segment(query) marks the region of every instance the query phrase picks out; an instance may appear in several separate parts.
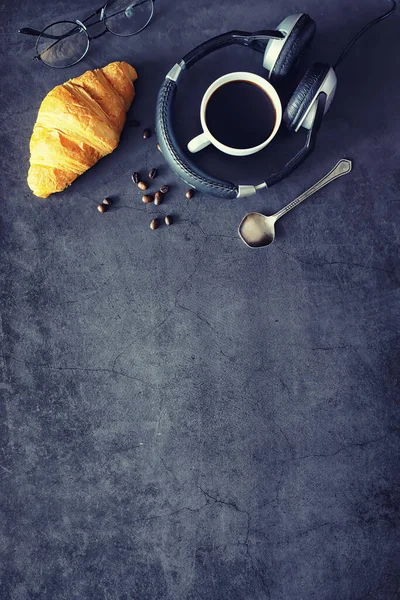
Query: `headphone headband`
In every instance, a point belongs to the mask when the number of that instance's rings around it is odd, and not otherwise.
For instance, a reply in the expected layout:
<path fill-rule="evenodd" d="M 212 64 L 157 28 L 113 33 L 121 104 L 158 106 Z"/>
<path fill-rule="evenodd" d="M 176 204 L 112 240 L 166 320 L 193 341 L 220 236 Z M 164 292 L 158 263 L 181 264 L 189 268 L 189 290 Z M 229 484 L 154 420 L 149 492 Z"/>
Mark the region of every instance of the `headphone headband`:
<path fill-rule="evenodd" d="M 259 52 L 264 52 L 266 44 L 272 39 L 282 39 L 286 36 L 283 32 L 276 30 L 262 30 L 251 33 L 237 30 L 233 30 L 210 39 L 200 44 L 189 52 L 177 63 L 171 69 L 165 77 L 177 82 L 183 70 L 188 69 L 204 57 L 221 48 L 229 45 L 236 44 L 251 48 Z"/>
<path fill-rule="evenodd" d="M 272 39 L 282 39 L 286 36 L 283 32 L 276 30 L 262 30 L 251 33 L 237 30 L 233 30 L 210 39 L 204 42 L 186 54 L 180 63 L 180 65 L 184 64 L 183 68 L 187 69 L 204 57 L 220 48 L 234 44 L 242 45 L 263 52 L 268 41 Z M 261 50 L 259 46 L 265 41 Z"/>

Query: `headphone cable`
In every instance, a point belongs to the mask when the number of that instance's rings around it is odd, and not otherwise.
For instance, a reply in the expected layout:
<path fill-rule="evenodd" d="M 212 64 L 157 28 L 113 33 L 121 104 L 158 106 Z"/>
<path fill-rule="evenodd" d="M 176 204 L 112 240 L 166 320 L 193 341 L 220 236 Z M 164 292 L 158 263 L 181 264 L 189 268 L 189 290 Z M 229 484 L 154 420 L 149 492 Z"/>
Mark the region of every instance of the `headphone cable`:
<path fill-rule="evenodd" d="M 345 57 L 348 52 L 359 38 L 371 27 L 379 23 L 385 19 L 390 16 L 395 12 L 397 5 L 396 0 L 390 0 L 392 4 L 390 10 L 378 17 L 372 20 L 363 27 L 351 40 L 344 49 L 337 60 L 333 68 L 336 69 Z"/>

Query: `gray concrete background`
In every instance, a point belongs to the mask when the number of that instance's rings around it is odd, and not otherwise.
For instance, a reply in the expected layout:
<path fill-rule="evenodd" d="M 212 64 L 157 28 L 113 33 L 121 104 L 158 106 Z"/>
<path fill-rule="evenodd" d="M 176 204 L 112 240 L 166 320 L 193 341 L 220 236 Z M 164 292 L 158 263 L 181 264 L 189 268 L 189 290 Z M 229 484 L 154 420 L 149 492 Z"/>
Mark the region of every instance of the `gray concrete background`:
<path fill-rule="evenodd" d="M 157 2 L 155 22 L 139 37 L 121 40 L 109 35 L 94 42 L 85 62 L 62 72 L 32 62 L 33 39 L 15 33 L 22 26 L 42 27 L 59 18 L 82 18 L 97 4 L 57 1 L 1 3 L 1 258 L 3 281 L 1 293 L 3 372 L 1 387 L 0 501 L 1 600 L 393 600 L 399 597 L 398 363 L 399 137 L 400 13 L 364 36 L 340 68 L 338 94 L 321 130 L 317 151 L 294 175 L 263 195 L 242 201 L 224 201 L 198 194 L 191 202 L 184 197 L 186 187 L 169 172 L 156 148 L 155 135 L 143 142 L 140 129 L 125 129 L 119 148 L 76 181 L 70 189 L 43 202 L 33 197 L 26 184 L 30 137 L 40 102 L 52 87 L 87 70 L 124 58 L 138 70 L 137 97 L 128 115 L 153 128 L 156 92 L 169 67 L 195 44 L 231 28 L 256 29 L 273 26 L 291 12 L 306 11 L 317 21 L 317 34 L 307 61 L 332 61 L 357 28 L 387 8 L 384 1 L 313 0 Z M 235 229 L 248 210 L 275 211 L 321 177 L 343 156 L 355 160 L 352 174 L 336 182 L 282 220 L 274 247 L 252 252 L 239 241 Z M 199 100 L 210 80 L 221 73 L 246 67 L 262 74 L 261 56 L 236 47 L 197 65 L 183 85 L 179 100 L 182 139 L 198 132 Z M 273 146 L 255 160 L 225 162 L 212 149 L 199 158 L 221 175 L 247 173 L 248 180 L 269 172 L 274 161 L 288 155 L 302 138 L 282 133 Z M 159 168 L 157 183 L 172 186 L 164 205 L 145 207 L 130 180 L 132 170 L 146 171 Z M 154 213 L 176 215 L 176 224 L 151 232 L 148 225 Z M 95 207 L 105 195 L 114 198 L 113 209 L 101 216 Z"/>

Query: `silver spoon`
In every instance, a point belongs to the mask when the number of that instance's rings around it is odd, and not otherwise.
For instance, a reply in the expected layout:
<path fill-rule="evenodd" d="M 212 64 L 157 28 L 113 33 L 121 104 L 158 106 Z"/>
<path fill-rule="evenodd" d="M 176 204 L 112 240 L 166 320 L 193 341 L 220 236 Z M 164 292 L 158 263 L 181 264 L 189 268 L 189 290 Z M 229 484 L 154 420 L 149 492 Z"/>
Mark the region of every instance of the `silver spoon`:
<path fill-rule="evenodd" d="M 302 194 L 278 212 L 271 216 L 267 216 L 260 213 L 250 213 L 245 216 L 239 226 L 238 232 L 243 242 L 250 247 L 255 248 L 263 247 L 272 243 L 275 238 L 275 225 L 276 221 L 310 196 L 337 178 L 350 172 L 352 168 L 352 162 L 347 159 L 341 159 L 332 170 L 321 179 Z"/>

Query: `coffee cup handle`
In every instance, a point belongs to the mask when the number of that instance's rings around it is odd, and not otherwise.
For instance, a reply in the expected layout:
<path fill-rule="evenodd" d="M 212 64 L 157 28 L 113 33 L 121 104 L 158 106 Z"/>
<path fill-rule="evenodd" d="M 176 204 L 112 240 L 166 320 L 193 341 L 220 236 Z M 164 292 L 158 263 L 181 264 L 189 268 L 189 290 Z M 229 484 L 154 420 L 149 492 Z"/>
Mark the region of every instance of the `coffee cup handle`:
<path fill-rule="evenodd" d="M 211 143 L 208 138 L 206 134 L 203 132 L 191 140 L 187 145 L 188 150 L 192 153 L 195 153 L 200 151 L 206 147 Z"/>

